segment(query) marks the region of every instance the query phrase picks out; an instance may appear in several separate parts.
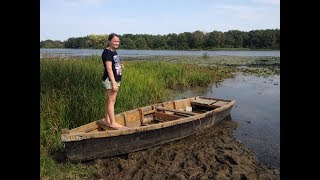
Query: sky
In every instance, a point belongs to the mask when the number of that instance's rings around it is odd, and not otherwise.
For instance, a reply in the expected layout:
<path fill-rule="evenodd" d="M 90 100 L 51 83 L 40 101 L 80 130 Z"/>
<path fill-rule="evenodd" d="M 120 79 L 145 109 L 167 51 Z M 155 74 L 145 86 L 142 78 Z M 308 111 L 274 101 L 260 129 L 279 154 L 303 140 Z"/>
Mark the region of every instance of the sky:
<path fill-rule="evenodd" d="M 280 0 L 182 0 L 80 0 L 40 0 L 40 41 L 49 40 L 47 39 L 64 41 L 73 37 L 82 37 L 93 34 L 100 35 L 115 33 L 120 35 L 127 34 L 134 34 L 165 35 L 172 33 L 179 34 L 185 32 L 193 32 L 198 30 L 204 32 L 220 31 L 225 32 L 232 30 L 249 31 L 253 30 L 274 29 L 280 29 Z"/>

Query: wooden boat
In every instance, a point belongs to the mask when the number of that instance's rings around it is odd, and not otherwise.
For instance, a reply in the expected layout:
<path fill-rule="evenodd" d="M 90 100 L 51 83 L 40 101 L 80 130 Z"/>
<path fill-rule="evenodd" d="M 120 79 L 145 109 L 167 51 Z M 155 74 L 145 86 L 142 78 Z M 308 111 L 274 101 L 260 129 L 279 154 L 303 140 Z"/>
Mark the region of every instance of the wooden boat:
<path fill-rule="evenodd" d="M 103 119 L 92 122 L 73 129 L 63 129 L 61 135 L 61 140 L 64 145 L 64 149 L 67 159 L 74 162 L 90 160 L 124 154 L 152 147 L 176 140 L 189 136 L 215 124 L 229 115 L 231 110 L 235 103 L 235 100 L 227 100 L 223 99 L 199 97 L 195 97 L 154 104 L 147 106 L 131 110 L 115 115 L 116 122 L 120 124 L 125 125 L 128 129 L 115 130 L 104 126 L 101 123 Z"/>

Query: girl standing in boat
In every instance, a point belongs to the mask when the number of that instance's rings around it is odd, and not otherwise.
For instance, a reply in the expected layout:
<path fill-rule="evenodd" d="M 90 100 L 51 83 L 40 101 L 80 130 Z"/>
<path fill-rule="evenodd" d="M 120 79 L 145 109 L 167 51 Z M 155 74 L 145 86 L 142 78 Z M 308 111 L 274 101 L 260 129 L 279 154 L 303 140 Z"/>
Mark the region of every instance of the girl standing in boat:
<path fill-rule="evenodd" d="M 124 66 L 121 62 L 120 58 L 117 53 L 116 49 L 118 48 L 120 43 L 120 39 L 118 35 L 114 33 L 113 33 L 108 36 L 108 45 L 104 50 L 101 56 L 104 68 L 104 73 L 102 78 L 102 82 L 103 86 L 107 89 L 107 98 L 105 106 L 105 118 L 103 122 L 105 125 L 115 129 L 119 129 L 124 128 L 124 126 L 119 124 L 115 121 L 114 112 L 114 107 L 116 100 L 117 93 L 120 85 L 122 75 L 122 71 L 124 67 Z"/>

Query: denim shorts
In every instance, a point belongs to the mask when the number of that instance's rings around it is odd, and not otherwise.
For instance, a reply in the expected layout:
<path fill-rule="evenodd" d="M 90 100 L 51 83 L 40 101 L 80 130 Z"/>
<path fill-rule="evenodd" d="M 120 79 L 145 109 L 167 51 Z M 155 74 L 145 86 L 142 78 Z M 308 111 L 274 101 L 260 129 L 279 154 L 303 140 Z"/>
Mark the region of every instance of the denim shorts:
<path fill-rule="evenodd" d="M 110 80 L 109 81 L 109 77 L 108 79 L 107 77 L 105 81 L 102 81 L 102 85 L 108 90 L 112 89 L 112 84 Z M 120 85 L 120 81 L 119 81 L 117 83 L 116 81 L 118 88 Z"/>

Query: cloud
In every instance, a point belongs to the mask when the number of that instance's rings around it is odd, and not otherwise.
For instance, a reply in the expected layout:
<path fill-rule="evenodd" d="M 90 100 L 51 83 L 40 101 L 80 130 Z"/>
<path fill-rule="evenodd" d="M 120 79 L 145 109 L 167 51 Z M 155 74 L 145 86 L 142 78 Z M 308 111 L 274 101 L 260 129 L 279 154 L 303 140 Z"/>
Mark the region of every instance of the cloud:
<path fill-rule="evenodd" d="M 61 5 L 65 6 L 78 7 L 98 7 L 102 5 L 102 4 L 106 2 L 105 0 L 61 0 Z"/>
<path fill-rule="evenodd" d="M 273 5 L 280 5 L 280 0 L 252 0 L 252 1 L 260 4 Z"/>

